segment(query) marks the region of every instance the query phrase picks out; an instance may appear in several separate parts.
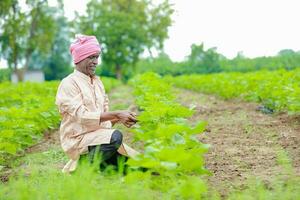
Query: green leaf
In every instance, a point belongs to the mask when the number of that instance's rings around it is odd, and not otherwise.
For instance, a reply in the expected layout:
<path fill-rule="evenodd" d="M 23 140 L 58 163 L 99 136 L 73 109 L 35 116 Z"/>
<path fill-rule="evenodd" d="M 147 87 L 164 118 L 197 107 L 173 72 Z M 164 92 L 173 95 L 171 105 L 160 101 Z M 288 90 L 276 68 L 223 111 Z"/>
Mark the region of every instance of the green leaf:
<path fill-rule="evenodd" d="M 18 146 L 19 145 L 5 142 L 1 142 L 0 145 L 0 150 L 11 154 L 16 154 L 16 153 Z"/>

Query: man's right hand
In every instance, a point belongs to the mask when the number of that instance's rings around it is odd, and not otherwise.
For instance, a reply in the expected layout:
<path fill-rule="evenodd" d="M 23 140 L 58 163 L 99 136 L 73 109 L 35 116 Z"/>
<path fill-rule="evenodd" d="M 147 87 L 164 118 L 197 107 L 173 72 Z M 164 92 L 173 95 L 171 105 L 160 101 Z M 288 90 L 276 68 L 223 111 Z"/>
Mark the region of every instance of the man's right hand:
<path fill-rule="evenodd" d="M 134 112 L 128 111 L 119 111 L 116 116 L 119 120 L 119 121 L 125 125 L 128 124 L 126 125 L 135 124 L 137 122 L 136 115 Z"/>

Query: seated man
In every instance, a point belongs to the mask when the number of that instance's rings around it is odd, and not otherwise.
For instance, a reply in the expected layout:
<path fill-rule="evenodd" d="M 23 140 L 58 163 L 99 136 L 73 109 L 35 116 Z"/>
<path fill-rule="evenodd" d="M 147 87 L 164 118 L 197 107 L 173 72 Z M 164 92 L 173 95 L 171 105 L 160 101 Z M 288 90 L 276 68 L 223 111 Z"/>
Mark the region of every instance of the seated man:
<path fill-rule="evenodd" d="M 122 133 L 118 130 L 112 129 L 112 124 L 119 122 L 130 128 L 136 121 L 136 117 L 135 113 L 128 111 L 116 111 L 110 112 L 108 106 L 108 98 L 105 92 L 103 84 L 99 78 L 95 74 L 96 68 L 101 51 L 100 45 L 95 36 L 89 36 L 79 35 L 74 43 L 71 44 L 70 49 L 75 67 L 75 71 L 62 80 L 59 86 L 56 97 L 56 103 L 62 118 L 60 129 L 60 139 L 62 147 L 70 159 L 63 169 L 62 172 L 70 172 L 75 171 L 80 155 L 87 153 L 92 163 L 95 155 L 102 155 L 100 166 L 107 165 L 116 165 L 118 157 L 123 156 L 135 156 L 137 152 L 122 142 Z"/>

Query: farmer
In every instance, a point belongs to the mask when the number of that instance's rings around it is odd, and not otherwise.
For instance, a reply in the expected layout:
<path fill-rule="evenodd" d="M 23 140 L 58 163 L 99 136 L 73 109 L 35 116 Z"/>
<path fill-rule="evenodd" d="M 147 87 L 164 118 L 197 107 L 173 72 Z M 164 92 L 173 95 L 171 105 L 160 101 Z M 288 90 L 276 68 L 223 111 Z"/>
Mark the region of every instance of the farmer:
<path fill-rule="evenodd" d="M 60 129 L 60 139 L 62 147 L 70 160 L 63 168 L 62 172 L 71 172 L 75 170 L 79 159 L 81 155 L 86 154 L 92 164 L 96 156 L 101 157 L 99 167 L 111 165 L 116 165 L 119 158 L 125 158 L 134 156 L 139 153 L 126 145 L 123 141 L 122 133 L 118 130 L 111 128 L 116 123 L 121 123 L 127 127 L 130 127 L 136 123 L 136 114 L 129 111 L 109 111 L 108 102 L 108 98 L 105 92 L 102 81 L 95 74 L 96 68 L 101 51 L 100 45 L 95 36 L 77 35 L 75 42 L 70 45 L 70 52 L 72 55 L 75 66 L 75 71 L 62 80 L 59 86 L 56 97 L 56 103 L 62 118 Z"/>

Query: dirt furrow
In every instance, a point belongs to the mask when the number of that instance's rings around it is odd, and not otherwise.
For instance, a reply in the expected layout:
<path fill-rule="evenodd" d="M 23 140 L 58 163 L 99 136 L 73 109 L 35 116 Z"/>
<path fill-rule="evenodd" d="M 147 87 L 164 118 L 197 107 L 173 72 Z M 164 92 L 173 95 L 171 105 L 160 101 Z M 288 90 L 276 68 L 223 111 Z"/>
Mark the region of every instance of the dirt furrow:
<path fill-rule="evenodd" d="M 298 176 L 300 173 L 300 120 L 296 117 L 291 117 L 286 114 L 266 115 L 257 110 L 258 105 L 254 103 L 248 103 L 237 100 L 224 101 L 211 95 L 207 95 L 181 89 L 175 89 L 178 94 L 178 101 L 189 107 L 194 107 L 196 112 L 190 120 L 193 123 L 203 120 L 208 122 L 207 131 L 199 135 L 199 139 L 203 142 L 212 145 L 206 156 L 206 166 L 214 174 L 209 179 L 210 184 L 218 189 L 223 196 L 232 188 L 242 188 L 248 179 L 253 177 L 261 179 L 267 183 L 280 174 L 287 173 L 278 162 L 281 158 L 282 154 L 287 153 L 292 163 L 293 169 Z"/>

